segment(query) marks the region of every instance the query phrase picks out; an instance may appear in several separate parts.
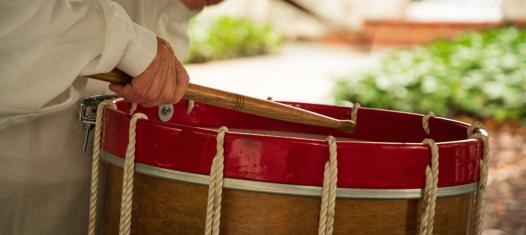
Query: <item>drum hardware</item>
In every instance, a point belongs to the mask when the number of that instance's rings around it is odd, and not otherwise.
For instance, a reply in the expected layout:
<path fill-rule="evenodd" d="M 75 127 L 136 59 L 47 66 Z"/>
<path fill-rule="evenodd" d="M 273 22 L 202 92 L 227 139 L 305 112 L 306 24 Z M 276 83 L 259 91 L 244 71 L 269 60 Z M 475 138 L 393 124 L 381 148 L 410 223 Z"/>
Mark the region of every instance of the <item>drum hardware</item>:
<path fill-rule="evenodd" d="M 286 184 L 263 182 L 231 178 L 224 178 L 224 189 L 239 190 L 254 192 L 268 193 L 297 196 L 318 197 L 321 195 L 322 188 L 318 186 L 309 186 Z M 422 197 L 423 189 L 419 188 L 403 189 L 368 189 L 346 188 L 338 188 L 336 194 L 338 198 L 355 199 L 417 199 Z M 135 172 L 145 175 L 170 180 L 183 181 L 198 185 L 208 185 L 209 180 L 207 175 L 198 174 L 155 167 L 145 164 L 135 163 Z M 464 185 L 456 186 L 442 187 L 438 188 L 437 193 L 438 197 L 455 196 L 460 195 L 476 191 L 479 184 L 475 182 Z M 101 154 L 102 160 L 116 167 L 122 168 L 125 162 L 122 158 L 102 149 Z"/>
<path fill-rule="evenodd" d="M 166 122 L 170 121 L 173 115 L 173 105 L 160 105 L 158 108 L 158 115 L 160 120 L 164 122 Z"/>
<path fill-rule="evenodd" d="M 89 140 L 90 133 L 93 129 L 95 125 L 97 109 L 99 103 L 103 101 L 116 98 L 116 95 L 93 95 L 95 96 L 84 97 L 80 102 L 79 111 L 77 114 L 78 121 L 82 123 L 83 129 L 83 137 L 82 152 L 86 151 Z"/>
<path fill-rule="evenodd" d="M 190 83 L 184 96 L 185 99 L 192 100 L 202 103 L 263 117 L 296 123 L 323 127 L 334 128 L 347 133 L 353 132 L 355 128 L 355 123 L 350 120 L 341 120 L 288 105 L 275 102 L 241 95 Z M 130 82 L 132 78 L 120 70 L 115 69 L 111 72 L 100 74 L 90 75 L 91 78 L 118 84 L 125 84 Z"/>

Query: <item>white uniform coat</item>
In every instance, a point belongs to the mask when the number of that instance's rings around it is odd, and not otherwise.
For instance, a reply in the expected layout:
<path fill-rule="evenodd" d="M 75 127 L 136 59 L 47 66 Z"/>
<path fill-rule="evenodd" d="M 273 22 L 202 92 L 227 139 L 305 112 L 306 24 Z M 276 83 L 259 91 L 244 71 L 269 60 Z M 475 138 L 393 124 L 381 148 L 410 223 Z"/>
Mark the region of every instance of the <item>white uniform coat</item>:
<path fill-rule="evenodd" d="M 78 77 L 84 75 L 106 72 L 116 67 L 133 76 L 140 75 L 156 55 L 156 33 L 171 43 L 179 58 L 183 57 L 188 47 L 187 29 L 189 20 L 194 13 L 177 0 L 142 1 L 138 0 L 118 0 L 123 6 L 108 0 L 57 0 L 53 1 L 35 0 L 0 0 L 0 234 L 87 234 L 91 148 L 85 153 L 81 152 L 81 127 L 75 116 L 80 98 L 95 94 L 108 93 L 105 83 Z"/>

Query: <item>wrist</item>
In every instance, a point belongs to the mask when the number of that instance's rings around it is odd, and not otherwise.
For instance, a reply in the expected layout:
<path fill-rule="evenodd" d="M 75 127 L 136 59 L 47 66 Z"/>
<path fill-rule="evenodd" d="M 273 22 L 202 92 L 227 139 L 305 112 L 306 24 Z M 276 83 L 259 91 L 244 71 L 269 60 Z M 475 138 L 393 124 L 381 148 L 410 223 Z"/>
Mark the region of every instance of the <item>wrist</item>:
<path fill-rule="evenodd" d="M 169 43 L 165 40 L 160 37 L 156 37 L 157 41 L 157 48 L 158 52 L 163 51 L 168 51 L 175 56 L 173 49 Z"/>

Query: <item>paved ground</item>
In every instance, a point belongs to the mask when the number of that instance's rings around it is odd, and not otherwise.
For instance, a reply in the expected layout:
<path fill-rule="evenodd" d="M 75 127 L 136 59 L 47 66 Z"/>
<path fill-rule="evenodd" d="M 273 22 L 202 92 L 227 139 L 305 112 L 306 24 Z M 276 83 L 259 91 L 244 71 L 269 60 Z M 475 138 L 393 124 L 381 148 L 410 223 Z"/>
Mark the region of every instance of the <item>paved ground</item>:
<path fill-rule="evenodd" d="M 526 235 L 526 127 L 517 125 L 505 125 L 501 126 L 497 126 L 490 131 L 493 147 L 490 164 L 489 182 L 487 198 L 488 202 L 488 207 L 486 223 L 486 228 L 491 229 L 501 235 L 507 234 L 514 235 Z"/>
<path fill-rule="evenodd" d="M 277 53 L 272 55 L 221 61 L 202 64 L 193 64 L 187 66 L 192 82 L 198 84 L 261 98 L 266 98 L 270 95 L 275 100 L 299 101 L 317 103 L 333 103 L 331 93 L 335 77 L 344 74 L 361 70 L 374 65 L 382 53 L 371 53 L 340 45 L 331 45 L 312 43 L 296 43 L 286 45 Z"/>

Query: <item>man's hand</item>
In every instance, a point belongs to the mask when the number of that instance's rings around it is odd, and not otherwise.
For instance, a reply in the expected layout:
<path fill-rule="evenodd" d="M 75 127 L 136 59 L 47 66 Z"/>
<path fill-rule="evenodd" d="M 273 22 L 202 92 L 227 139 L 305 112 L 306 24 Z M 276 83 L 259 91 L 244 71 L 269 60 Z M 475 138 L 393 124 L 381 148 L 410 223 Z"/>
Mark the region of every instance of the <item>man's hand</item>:
<path fill-rule="evenodd" d="M 109 89 L 130 102 L 138 103 L 145 107 L 150 107 L 165 104 L 170 104 L 179 102 L 182 98 L 189 83 L 189 77 L 185 69 L 175 56 L 174 52 L 168 43 L 162 39 L 158 38 L 157 43 L 157 54 L 146 70 L 138 76 L 132 79 L 131 83 L 124 85 L 110 84 Z"/>

